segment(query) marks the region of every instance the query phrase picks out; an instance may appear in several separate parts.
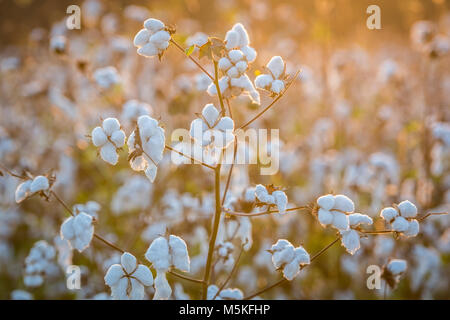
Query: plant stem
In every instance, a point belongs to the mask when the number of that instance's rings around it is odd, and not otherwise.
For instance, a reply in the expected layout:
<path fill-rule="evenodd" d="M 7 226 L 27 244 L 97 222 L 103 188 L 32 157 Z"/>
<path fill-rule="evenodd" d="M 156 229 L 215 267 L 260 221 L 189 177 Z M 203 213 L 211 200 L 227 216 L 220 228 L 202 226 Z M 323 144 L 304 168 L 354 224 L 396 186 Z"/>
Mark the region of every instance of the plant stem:
<path fill-rule="evenodd" d="M 284 91 L 277 96 L 271 103 L 254 117 L 239 128 L 239 129 L 243 129 L 245 128 L 256 120 L 272 107 L 276 104 L 275 103 L 281 99 L 292 84 L 298 76 L 299 72 L 300 74 L 300 69 L 299 71 L 297 71 L 293 78 L 287 85 Z"/>
<path fill-rule="evenodd" d="M 171 41 L 175 46 L 177 48 L 188 58 L 192 61 L 213 81 L 214 81 L 214 77 L 205 69 L 201 66 L 199 62 L 190 55 L 186 55 L 185 49 L 182 48 L 177 42 L 172 39 L 170 39 L 170 43 Z"/>
<path fill-rule="evenodd" d="M 215 170 L 215 167 L 214 167 L 203 162 L 194 158 L 179 151 L 167 145 L 165 145 L 165 148 L 173 152 L 175 152 L 182 156 L 183 156 L 189 159 L 195 163 L 201 164 L 202 165 L 210 169 Z"/>
<path fill-rule="evenodd" d="M 207 290 L 209 283 L 211 272 L 212 260 L 218 231 L 220 222 L 220 216 L 222 211 L 220 195 L 220 172 L 221 166 L 219 163 L 215 170 L 215 212 L 213 225 L 212 232 L 210 238 L 207 258 L 203 282 L 202 299 L 205 300 L 207 296 Z"/>

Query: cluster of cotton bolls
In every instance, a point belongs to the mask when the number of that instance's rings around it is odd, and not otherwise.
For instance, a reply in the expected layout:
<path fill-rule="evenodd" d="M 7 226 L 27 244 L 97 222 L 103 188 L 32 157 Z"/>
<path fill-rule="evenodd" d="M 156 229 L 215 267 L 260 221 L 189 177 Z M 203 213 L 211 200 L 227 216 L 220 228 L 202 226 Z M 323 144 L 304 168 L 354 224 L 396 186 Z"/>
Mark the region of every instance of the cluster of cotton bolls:
<path fill-rule="evenodd" d="M 94 231 L 93 220 L 92 216 L 84 212 L 77 212 L 74 216 L 67 218 L 61 226 L 61 238 L 67 240 L 70 244 L 72 248 L 76 249 L 80 252 L 86 249 L 89 245 L 93 237 Z"/>
<path fill-rule="evenodd" d="M 405 200 L 398 204 L 396 207 L 397 208 L 391 207 L 384 208 L 379 215 L 388 223 L 389 223 L 392 229 L 393 230 L 402 234 L 408 237 L 415 237 L 419 232 L 419 222 L 416 218 L 418 213 L 417 208 L 411 201 Z"/>
<path fill-rule="evenodd" d="M 54 247 L 49 245 L 46 241 L 42 240 L 35 243 L 25 260 L 25 271 L 24 282 L 26 286 L 31 287 L 36 287 L 42 285 L 44 281 L 44 277 L 53 275 L 57 272 L 57 268 L 54 262 L 56 255 Z"/>
<path fill-rule="evenodd" d="M 280 56 L 276 56 L 271 58 L 271 59 L 267 65 L 266 68 L 268 72 L 267 74 L 262 74 L 257 76 L 255 80 L 255 84 L 257 88 L 264 89 L 269 91 L 274 94 L 280 94 L 285 88 L 285 83 L 284 81 L 286 68 L 285 64 L 283 60 Z"/>
<path fill-rule="evenodd" d="M 92 132 L 92 141 L 95 146 L 100 148 L 100 154 L 103 160 L 113 165 L 116 165 L 118 161 L 117 149 L 124 146 L 126 137 L 124 131 L 121 129 L 119 121 L 115 118 L 108 118 L 103 121 L 102 127 L 95 127 Z"/>
<path fill-rule="evenodd" d="M 223 97 L 227 98 L 239 95 L 243 93 L 247 94 L 256 104 L 260 104 L 260 96 L 247 74 L 245 72 L 248 70 L 249 64 L 253 62 L 256 58 L 256 52 L 250 45 L 248 33 L 242 24 L 237 23 L 227 33 L 225 39 L 225 54 L 218 62 L 219 69 L 223 72 L 224 76 L 218 80 L 220 90 Z M 218 94 L 217 89 L 213 82 L 208 88 L 208 93 L 213 96 Z"/>
<path fill-rule="evenodd" d="M 157 19 L 150 18 L 144 21 L 144 28 L 139 31 L 136 35 L 134 39 L 134 45 L 138 48 L 137 53 L 141 55 L 146 57 L 150 57 L 162 54 L 168 47 L 171 37 L 170 33 L 166 29 L 164 23 Z"/>
<path fill-rule="evenodd" d="M 169 238 L 163 237 L 159 237 L 154 240 L 149 247 L 145 255 L 146 259 L 151 262 L 157 273 L 154 283 L 155 289 L 155 294 L 153 299 L 158 300 L 163 299 L 167 299 L 172 295 L 172 290 L 166 278 L 166 274 L 171 268 L 175 268 L 181 271 L 189 272 L 190 268 L 190 261 L 187 249 L 187 245 L 182 238 L 170 234 Z"/>
<path fill-rule="evenodd" d="M 286 212 L 287 205 L 288 201 L 287 196 L 285 192 L 281 190 L 273 190 L 273 188 L 269 188 L 263 185 L 259 184 L 255 187 L 254 193 L 256 199 L 263 204 L 271 205 L 275 205 L 280 213 L 282 214 Z"/>
<path fill-rule="evenodd" d="M 301 246 L 295 248 L 289 241 L 284 239 L 280 239 L 271 247 L 270 251 L 272 255 L 272 261 L 274 266 L 277 270 L 281 269 L 284 277 L 288 280 L 292 281 L 300 271 L 303 266 L 310 264 L 310 257 L 307 251 Z"/>
<path fill-rule="evenodd" d="M 15 194 L 15 199 L 17 203 L 19 203 L 31 196 L 37 193 L 42 192 L 47 192 L 50 187 L 49 181 L 47 177 L 43 176 L 38 176 L 36 177 L 25 181 L 18 185 Z"/>

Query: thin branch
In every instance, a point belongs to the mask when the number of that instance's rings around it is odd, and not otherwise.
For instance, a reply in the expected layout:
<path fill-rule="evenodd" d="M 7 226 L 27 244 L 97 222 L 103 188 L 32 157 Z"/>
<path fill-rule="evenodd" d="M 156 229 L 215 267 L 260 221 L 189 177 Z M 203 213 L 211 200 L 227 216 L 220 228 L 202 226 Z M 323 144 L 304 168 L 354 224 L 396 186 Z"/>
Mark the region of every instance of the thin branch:
<path fill-rule="evenodd" d="M 173 271 L 168 271 L 169 274 L 170 272 L 170 274 L 179 278 L 187 280 L 193 282 L 199 283 L 203 283 L 203 280 L 199 279 L 192 278 L 175 272 Z"/>
<path fill-rule="evenodd" d="M 213 81 L 214 81 L 214 77 L 205 69 L 203 68 L 197 60 L 190 55 L 186 55 L 185 49 L 182 48 L 175 40 L 171 39 L 170 38 L 170 42 L 171 42 L 188 58 L 192 61 Z"/>
<path fill-rule="evenodd" d="M 300 70 L 296 72 L 293 78 L 287 85 L 284 91 L 277 96 L 269 105 L 260 112 L 253 118 L 240 127 L 239 128 L 239 129 L 243 129 L 250 125 L 252 123 L 265 113 L 267 111 L 274 106 L 276 102 L 280 100 L 284 95 L 298 76 L 298 75 L 300 72 Z"/>
<path fill-rule="evenodd" d="M 230 169 L 228 173 L 226 185 L 224 191 L 222 198 L 221 204 L 223 207 L 225 200 L 226 196 L 229 188 L 231 179 L 232 173 L 234 166 L 235 161 L 237 152 L 237 138 L 235 137 L 234 143 L 233 156 L 233 160 L 230 166 Z"/>
<path fill-rule="evenodd" d="M 269 210 L 262 212 L 250 213 L 236 212 L 223 208 L 223 211 L 229 215 L 240 216 L 250 217 L 259 216 L 275 213 L 280 213 L 280 211 L 278 210 Z M 310 210 L 310 207 L 308 206 L 298 206 L 300 207 L 290 208 L 286 209 L 286 212 L 288 212 L 300 210 Z"/>
<path fill-rule="evenodd" d="M 202 165 L 210 169 L 215 170 L 215 167 L 214 167 L 203 162 L 194 158 L 179 151 L 167 145 L 165 145 L 165 148 L 169 150 L 177 153 L 182 156 L 187 158 L 194 162 Z"/>
<path fill-rule="evenodd" d="M 228 98 L 226 99 L 225 99 L 227 106 L 227 107 L 229 114 L 230 118 L 234 119 L 233 118 L 232 109 L 231 110 L 231 105 Z"/>
<path fill-rule="evenodd" d="M 24 179 L 24 177 L 13 172 L 4 166 L 0 163 L 0 168 L 10 175 L 11 176 L 15 177 L 19 179 Z"/>
<path fill-rule="evenodd" d="M 214 296 L 212 300 L 215 300 L 216 298 L 228 283 L 237 269 L 237 267 L 238 265 L 243 252 L 244 247 L 244 243 L 241 247 L 239 254 L 237 258 L 231 271 L 226 279 L 220 287 L 216 294 Z"/>

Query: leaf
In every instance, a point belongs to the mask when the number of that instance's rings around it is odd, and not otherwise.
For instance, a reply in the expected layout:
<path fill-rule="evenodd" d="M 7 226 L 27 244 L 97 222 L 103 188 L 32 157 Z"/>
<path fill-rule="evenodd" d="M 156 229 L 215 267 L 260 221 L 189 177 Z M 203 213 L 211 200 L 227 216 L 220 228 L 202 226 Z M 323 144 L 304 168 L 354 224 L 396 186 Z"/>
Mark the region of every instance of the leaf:
<path fill-rule="evenodd" d="M 203 57 L 207 57 L 210 59 L 212 59 L 211 44 L 212 44 L 210 40 L 207 41 L 209 42 L 207 42 L 200 47 L 199 48 L 199 59 L 201 59 Z"/>
<path fill-rule="evenodd" d="M 186 56 L 190 56 L 193 52 L 195 48 L 195 45 L 191 45 L 191 46 L 185 49 L 185 52 Z"/>

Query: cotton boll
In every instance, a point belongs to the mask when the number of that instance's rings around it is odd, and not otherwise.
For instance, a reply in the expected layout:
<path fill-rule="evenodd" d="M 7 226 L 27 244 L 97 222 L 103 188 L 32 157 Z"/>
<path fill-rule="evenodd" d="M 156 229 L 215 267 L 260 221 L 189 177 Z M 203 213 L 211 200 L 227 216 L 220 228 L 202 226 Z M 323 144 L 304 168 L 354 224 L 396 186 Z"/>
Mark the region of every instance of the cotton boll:
<path fill-rule="evenodd" d="M 381 211 L 380 216 L 389 223 L 399 215 L 398 211 L 394 208 L 392 207 L 388 207 L 386 208 L 385 208 Z"/>
<path fill-rule="evenodd" d="M 334 210 L 330 212 L 333 214 L 333 221 L 332 223 L 334 227 L 340 230 L 347 230 L 349 227 L 349 220 L 347 215 L 341 212 L 335 211 Z"/>
<path fill-rule="evenodd" d="M 109 163 L 112 165 L 116 165 L 118 161 L 118 154 L 117 154 L 115 146 L 109 142 L 106 143 L 106 144 L 101 147 L 100 153 L 101 157 L 104 161 Z"/>
<path fill-rule="evenodd" d="M 155 44 L 149 42 L 143 46 L 139 48 L 138 47 L 137 53 L 140 55 L 147 57 L 151 57 L 157 55 L 159 52 L 158 48 L 155 45 Z"/>
<path fill-rule="evenodd" d="M 398 208 L 402 217 L 407 218 L 413 218 L 417 216 L 417 208 L 414 204 L 407 200 L 405 200 L 398 204 Z"/>
<path fill-rule="evenodd" d="M 169 241 L 169 245 L 171 250 L 172 258 L 172 262 L 173 266 L 179 270 L 186 272 L 190 272 L 190 262 L 186 244 L 184 240 L 179 237 L 170 234 Z"/>
<path fill-rule="evenodd" d="M 151 35 L 151 33 L 146 29 L 141 29 L 136 35 L 133 40 L 134 46 L 142 47 L 143 46 L 148 42 Z"/>
<path fill-rule="evenodd" d="M 335 203 L 333 208 L 337 210 L 338 210 L 349 213 L 353 212 L 355 208 L 354 205 L 353 201 L 351 199 L 344 195 L 336 195 L 335 198 Z"/>
<path fill-rule="evenodd" d="M 361 224 L 371 225 L 373 222 L 372 218 L 371 218 L 367 215 L 359 213 L 349 214 L 349 223 L 351 227 L 355 227 Z"/>
<path fill-rule="evenodd" d="M 239 46 L 239 35 L 236 31 L 232 30 L 231 30 L 227 32 L 225 37 L 226 45 L 226 49 L 229 50 L 235 48 Z"/>
<path fill-rule="evenodd" d="M 47 190 L 49 187 L 49 183 L 48 179 L 44 176 L 38 176 L 36 177 L 35 177 L 30 185 L 30 192 L 33 193 L 40 191 Z"/>
<path fill-rule="evenodd" d="M 394 231 L 401 232 L 405 232 L 408 228 L 409 224 L 407 220 L 404 218 L 400 216 L 394 219 L 396 220 L 392 223 L 392 228 Z"/>
<path fill-rule="evenodd" d="M 125 143 L 125 134 L 122 130 L 118 130 L 112 133 L 114 134 L 111 135 L 111 139 L 117 148 L 118 148 L 122 147 Z"/>
<path fill-rule="evenodd" d="M 275 191 L 272 194 L 274 198 L 274 203 L 276 204 L 279 211 L 282 214 L 286 212 L 286 209 L 288 200 L 286 194 L 282 191 L 277 191 L 279 190 Z"/>
<path fill-rule="evenodd" d="M 219 60 L 218 65 L 218 66 L 221 70 L 225 71 L 229 69 L 232 65 L 232 64 L 228 58 L 224 57 L 223 57 Z"/>
<path fill-rule="evenodd" d="M 294 253 L 296 262 L 301 265 L 310 264 L 310 257 L 307 251 L 301 246 L 300 246 L 296 248 L 295 247 Z"/>
<path fill-rule="evenodd" d="M 247 31 L 241 23 L 238 23 L 233 26 L 232 30 L 236 32 L 239 36 L 239 41 L 238 46 L 241 47 L 248 46 L 249 44 L 249 39 Z"/>
<path fill-rule="evenodd" d="M 333 214 L 331 213 L 327 210 L 320 208 L 318 211 L 318 219 L 321 224 L 326 226 L 327 225 L 332 223 L 333 221 Z"/>
<path fill-rule="evenodd" d="M 353 255 L 360 247 L 360 238 L 358 232 L 352 229 L 345 231 L 341 231 L 342 239 L 342 245 L 346 248 L 347 252 Z"/>
<path fill-rule="evenodd" d="M 135 269 L 136 268 L 137 262 L 136 258 L 131 254 L 126 252 L 121 257 L 121 263 L 124 269 L 128 274 L 132 273 Z"/>
<path fill-rule="evenodd" d="M 273 79 L 271 75 L 265 74 L 261 74 L 263 75 L 258 75 L 255 80 L 255 85 L 257 88 L 264 89 L 269 88 L 267 87 L 271 86 Z"/>
<path fill-rule="evenodd" d="M 145 255 L 146 259 L 152 263 L 155 269 L 160 270 L 168 270 L 170 266 L 170 260 L 169 245 L 167 241 L 164 237 L 159 237 L 152 242 L 147 251 Z"/>
<path fill-rule="evenodd" d="M 153 33 L 154 33 L 164 28 L 165 27 L 164 23 L 157 19 L 151 18 L 148 19 L 144 21 L 144 26 L 145 28 Z"/>
<path fill-rule="evenodd" d="M 277 94 L 281 93 L 282 90 L 284 90 L 285 86 L 283 81 L 279 80 L 274 80 L 271 85 L 271 91 Z"/>
<path fill-rule="evenodd" d="M 241 50 L 232 50 L 228 52 L 228 57 L 230 58 L 231 62 L 236 63 L 241 60 L 243 59 L 244 55 Z"/>
<path fill-rule="evenodd" d="M 242 300 L 243 298 L 243 294 L 241 290 L 237 289 L 225 289 L 221 291 L 220 296 L 221 300 Z"/>
<path fill-rule="evenodd" d="M 158 270 L 157 269 L 157 274 L 154 282 L 155 292 L 153 300 L 165 300 L 169 299 L 172 293 L 172 290 L 166 278 L 166 274 L 164 271 Z"/>
<path fill-rule="evenodd" d="M 166 31 L 165 31 L 162 30 L 155 33 L 150 37 L 149 41 L 152 43 L 158 44 L 169 41 L 170 39 L 170 34 Z"/>
<path fill-rule="evenodd" d="M 18 185 L 15 192 L 15 199 L 16 203 L 19 203 L 26 199 L 30 194 L 30 187 L 32 183 L 32 180 L 28 180 Z"/>
<path fill-rule="evenodd" d="M 387 268 L 394 276 L 397 276 L 405 272 L 407 268 L 407 263 L 405 260 L 397 259 L 393 259 L 388 263 Z"/>
<path fill-rule="evenodd" d="M 250 63 L 254 62 L 254 59 L 255 61 L 257 55 L 256 51 L 252 48 L 248 46 L 243 46 L 245 47 L 241 47 L 241 51 L 242 51 L 247 61 Z"/>
<path fill-rule="evenodd" d="M 330 210 L 334 207 L 335 201 L 334 196 L 330 194 L 319 197 L 317 200 L 317 203 L 319 207 L 324 209 L 325 210 Z"/>
<path fill-rule="evenodd" d="M 420 227 L 418 221 L 414 219 L 410 221 L 408 221 L 408 227 L 406 231 L 403 234 L 408 237 L 416 237 L 419 232 Z"/>
<path fill-rule="evenodd" d="M 273 56 L 267 65 L 267 67 L 271 72 L 275 79 L 277 79 L 283 74 L 285 69 L 285 65 L 283 59 L 279 56 Z"/>
<path fill-rule="evenodd" d="M 97 127 L 95 128 L 94 128 L 91 134 L 93 144 L 97 147 L 99 147 L 103 145 L 107 142 L 107 137 L 102 128 L 101 127 Z"/>
<path fill-rule="evenodd" d="M 213 127 L 216 121 L 219 116 L 219 111 L 215 108 L 213 104 L 207 104 L 202 111 L 202 116 L 203 114 L 204 119 L 209 126 L 209 127 Z"/>
<path fill-rule="evenodd" d="M 117 284 L 124 274 L 122 267 L 118 264 L 113 264 L 115 265 L 111 265 L 106 274 L 104 278 L 106 284 L 111 287 Z"/>
<path fill-rule="evenodd" d="M 288 263 L 294 259 L 295 257 L 294 248 L 290 243 L 289 245 L 282 249 L 282 250 L 273 252 L 272 261 L 274 265 L 277 269 L 281 267 L 284 264 Z"/>
<path fill-rule="evenodd" d="M 300 269 L 299 264 L 295 261 L 297 260 L 293 260 L 293 261 L 285 265 L 283 269 L 283 274 L 286 279 L 290 281 L 299 273 Z"/>

